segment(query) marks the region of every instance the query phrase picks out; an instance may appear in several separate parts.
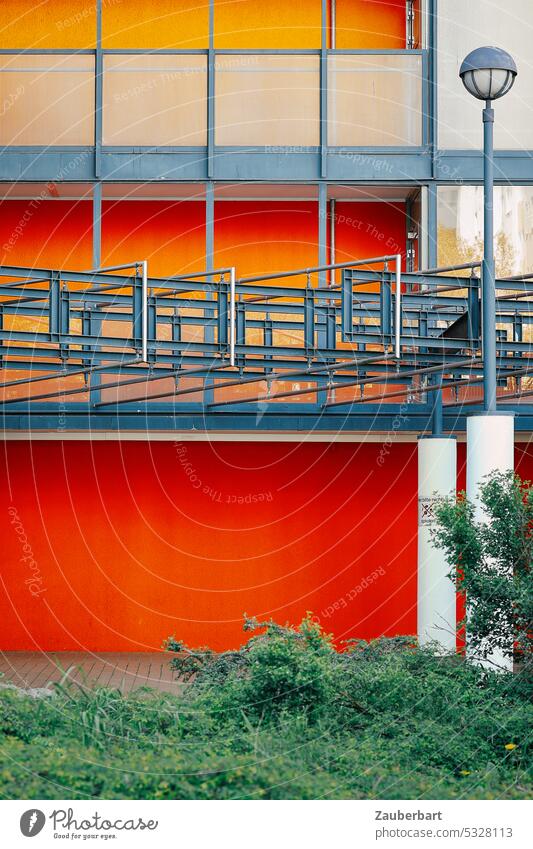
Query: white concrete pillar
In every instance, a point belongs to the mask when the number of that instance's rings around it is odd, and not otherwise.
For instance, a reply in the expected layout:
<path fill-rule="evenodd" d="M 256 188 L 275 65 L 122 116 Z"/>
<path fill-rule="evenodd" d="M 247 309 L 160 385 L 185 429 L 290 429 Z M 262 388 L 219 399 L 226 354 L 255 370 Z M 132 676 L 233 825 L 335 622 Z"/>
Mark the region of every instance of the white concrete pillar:
<path fill-rule="evenodd" d="M 456 587 L 448 576 L 450 568 L 443 552 L 432 544 L 431 536 L 434 525 L 433 505 L 436 497 L 456 495 L 457 465 L 456 439 L 452 437 L 425 436 L 418 439 L 418 602 L 417 607 L 418 635 L 420 646 L 432 641 L 439 644 L 443 652 L 456 652 Z"/>
<path fill-rule="evenodd" d="M 486 516 L 479 499 L 479 487 L 493 471 L 507 472 L 514 469 L 514 414 L 505 412 L 472 414 L 467 419 L 467 498 L 474 504 L 476 521 L 481 522 L 486 521 Z M 497 666 L 512 670 L 512 657 L 506 657 L 498 650 L 491 654 L 484 665 L 492 667 Z M 467 656 L 468 654 L 468 627 L 467 629 Z M 468 599 L 467 601 L 467 622 L 468 620 Z"/>

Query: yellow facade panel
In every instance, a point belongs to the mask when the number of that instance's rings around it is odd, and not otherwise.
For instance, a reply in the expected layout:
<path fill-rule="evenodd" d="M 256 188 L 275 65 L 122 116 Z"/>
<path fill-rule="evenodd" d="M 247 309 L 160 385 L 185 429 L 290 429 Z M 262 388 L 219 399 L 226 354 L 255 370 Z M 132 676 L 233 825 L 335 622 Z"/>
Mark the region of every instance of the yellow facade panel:
<path fill-rule="evenodd" d="M 219 0 L 215 0 L 214 19 L 215 47 L 229 49 L 312 49 L 321 47 L 321 0 L 294 0 L 290 3 L 285 0 Z"/>
<path fill-rule="evenodd" d="M 209 11 L 208 0 L 130 0 L 126 2 L 103 0 L 102 25 L 102 33 L 103 47 L 107 49 L 165 48 L 184 49 L 202 49 L 208 47 Z"/>
<path fill-rule="evenodd" d="M 96 46 L 96 2 L 74 3 L 70 0 L 2 0 L 1 6 L 2 18 L 0 26 L 0 39 L 2 48 L 7 49 L 21 48 L 26 49 L 90 49 Z M 104 3 L 118 3 L 120 0 L 103 0 Z"/>

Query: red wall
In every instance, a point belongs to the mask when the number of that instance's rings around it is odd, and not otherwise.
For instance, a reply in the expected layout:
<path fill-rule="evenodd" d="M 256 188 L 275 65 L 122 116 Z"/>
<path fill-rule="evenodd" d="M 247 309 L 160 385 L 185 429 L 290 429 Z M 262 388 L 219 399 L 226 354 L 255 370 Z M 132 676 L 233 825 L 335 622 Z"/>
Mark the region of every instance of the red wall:
<path fill-rule="evenodd" d="M 24 442 L 6 442 L 1 464 L 3 552 L 1 578 L 0 650 L 154 650 L 172 633 L 192 644 L 222 649 L 239 645 L 243 639 L 243 613 L 295 623 L 310 609 L 339 640 L 416 632 L 416 444 L 393 444 L 383 465 L 378 464 L 382 443 L 352 444 L 109 442 Z M 523 477 L 532 477 L 533 461 L 526 447 L 517 448 L 517 465 Z M 464 487 L 464 445 L 459 446 L 459 487 Z"/>
<path fill-rule="evenodd" d="M 376 462 L 381 445 L 269 444 L 138 442 L 8 442 L 2 460 L 3 614 L 0 618 L 0 649 L 156 650 L 170 633 L 193 643 L 220 649 L 241 644 L 243 613 L 294 622 L 311 609 L 338 638 L 414 632 L 416 623 L 416 465 L 413 445 L 396 445 L 382 468 Z M 378 568 L 385 572 L 349 602 L 346 596 Z"/>

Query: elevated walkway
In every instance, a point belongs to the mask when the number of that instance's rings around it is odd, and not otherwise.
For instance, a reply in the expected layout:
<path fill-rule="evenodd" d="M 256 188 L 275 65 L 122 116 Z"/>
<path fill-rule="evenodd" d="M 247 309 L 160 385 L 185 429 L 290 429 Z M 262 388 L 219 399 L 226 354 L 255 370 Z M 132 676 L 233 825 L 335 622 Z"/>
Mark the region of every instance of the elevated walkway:
<path fill-rule="evenodd" d="M 427 429 L 435 401 L 442 393 L 446 430 L 462 429 L 464 412 L 480 403 L 482 391 L 482 329 L 480 325 L 480 263 L 409 273 L 402 272 L 400 255 L 367 258 L 349 263 L 239 278 L 234 267 L 175 277 L 151 278 L 146 260 L 87 272 L 0 266 L 1 406 L 5 431 L 148 430 L 387 430 L 399 411 L 403 417 L 398 429 L 419 431 Z M 533 274 L 497 280 L 497 358 L 501 404 L 517 412 L 517 430 L 533 430 L 533 385 L 530 360 L 533 293 Z"/>

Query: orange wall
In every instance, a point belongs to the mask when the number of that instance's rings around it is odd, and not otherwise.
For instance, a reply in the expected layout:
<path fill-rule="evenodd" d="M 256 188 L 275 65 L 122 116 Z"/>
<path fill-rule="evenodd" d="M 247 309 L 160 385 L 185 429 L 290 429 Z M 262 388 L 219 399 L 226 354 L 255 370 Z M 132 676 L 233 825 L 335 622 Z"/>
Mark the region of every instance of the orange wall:
<path fill-rule="evenodd" d="M 294 623 L 310 609 L 338 639 L 412 633 L 416 631 L 416 445 L 395 443 L 383 466 L 377 465 L 381 444 L 198 443 L 144 442 L 6 442 L 0 465 L 3 554 L 1 576 L 0 650 L 156 650 L 168 634 L 220 650 L 241 644 L 244 638 L 241 627 L 243 613 Z M 517 470 L 527 479 L 533 475 L 533 459 L 527 448 L 516 447 Z M 459 445 L 459 487 L 464 487 L 465 445 Z M 379 576 L 364 589 L 365 580 L 375 572 Z"/>
<path fill-rule="evenodd" d="M 405 48 L 405 0 L 337 0 L 336 9 L 336 48 L 341 49 L 357 49 L 372 48 L 401 49 Z"/>
<path fill-rule="evenodd" d="M 223 201 L 215 203 L 215 264 L 220 267 L 234 263 L 240 276 L 316 265 L 318 261 L 318 209 L 315 201 Z M 148 258 L 150 272 L 155 275 L 205 269 L 205 208 L 203 200 L 178 202 L 121 200 L 104 202 L 102 209 L 102 261 L 108 265 Z M 3 264 L 46 266 L 84 269 L 92 266 L 92 206 L 89 200 L 74 201 L 37 198 L 33 200 L 7 200 L 0 203 L 0 256 Z M 340 261 L 405 250 L 405 205 L 376 202 L 354 203 L 338 201 L 336 205 L 336 260 Z"/>
<path fill-rule="evenodd" d="M 149 274 L 154 276 L 184 272 L 195 272 L 205 269 L 205 204 L 201 201 L 168 202 L 156 201 L 123 201 L 105 202 L 102 208 L 102 256 L 104 264 L 118 264 L 143 259 L 148 259 Z"/>
<path fill-rule="evenodd" d="M 338 638 L 412 632 L 416 624 L 416 462 L 414 445 L 395 445 L 383 469 L 376 464 L 380 445 L 263 444 L 140 442 L 9 442 L 2 457 L 3 591 L 0 649 L 50 649 L 139 650 L 158 649 L 163 638 L 174 633 L 190 642 L 224 649 L 242 642 L 242 613 L 294 622 L 311 609 Z M 350 602 L 347 595 L 379 567 L 386 572 Z M 20 560 L 23 555 L 33 559 L 43 580 L 32 585 L 31 563 Z M 25 533 L 29 549 L 24 552 L 14 524 Z"/>
<path fill-rule="evenodd" d="M 3 265 L 12 265 L 74 269 L 76 270 L 87 269 L 92 266 L 92 202 L 85 200 L 78 201 L 54 200 L 35 198 L 31 200 L 8 200 L 0 203 L 0 256 Z M 52 189 L 45 190 L 50 194 L 54 190 L 51 183 Z"/>
<path fill-rule="evenodd" d="M 243 48 L 319 48 L 321 44 L 321 0 L 293 0 L 292 4 L 281 0 L 215 0 L 215 47 L 236 49 Z M 204 48 L 208 46 L 208 0 L 110 0 L 102 3 L 102 35 L 104 48 Z M 94 48 L 96 40 L 95 3 L 80 6 L 68 0 L 2 0 L 3 21 L 0 27 L 3 48 Z M 337 48 L 403 48 L 405 44 L 405 0 L 337 0 Z M 328 1 L 328 25 L 330 21 L 330 5 Z"/>
<path fill-rule="evenodd" d="M 108 0 L 102 6 L 102 31 L 103 47 L 109 49 L 140 48 L 202 49 L 208 47 L 208 0 L 129 0 Z"/>
<path fill-rule="evenodd" d="M 235 265 L 239 276 L 272 272 L 317 265 L 318 260 L 318 208 L 316 202 L 271 201 L 267 202 L 239 201 L 224 201 L 215 204 L 215 267 Z"/>
<path fill-rule="evenodd" d="M 309 49 L 321 47 L 321 0 L 294 0 L 290 4 L 283 0 L 215 0 L 214 30 L 215 48 L 246 49 L 261 48 L 286 49 Z"/>
<path fill-rule="evenodd" d="M 2 48 L 18 48 L 47 49 L 51 48 L 86 49 L 94 48 L 96 43 L 96 3 L 74 3 L 70 0 L 2 0 L 1 8 L 0 39 Z"/>
<path fill-rule="evenodd" d="M 337 201 L 335 205 L 336 227 L 336 262 L 346 262 L 354 259 L 399 253 L 405 255 L 406 239 L 406 228 L 405 207 L 404 203 L 368 202 L 349 202 Z"/>

